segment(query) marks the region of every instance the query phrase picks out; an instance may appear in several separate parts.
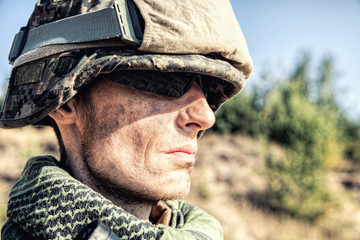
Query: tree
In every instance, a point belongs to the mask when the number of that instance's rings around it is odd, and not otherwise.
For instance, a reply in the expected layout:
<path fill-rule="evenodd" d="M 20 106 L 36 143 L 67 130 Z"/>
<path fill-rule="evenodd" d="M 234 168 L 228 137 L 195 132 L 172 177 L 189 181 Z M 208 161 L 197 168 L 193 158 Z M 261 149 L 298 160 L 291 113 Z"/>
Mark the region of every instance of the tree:
<path fill-rule="evenodd" d="M 268 85 L 265 89 L 256 86 L 249 94 L 242 94 L 233 99 L 230 103 L 224 105 L 217 116 L 218 125 L 215 125 L 215 130 L 224 127 L 232 132 L 239 132 L 254 136 L 262 135 L 263 138 L 280 143 L 287 149 L 287 161 L 268 158 L 266 174 L 269 179 L 269 184 L 265 198 L 266 204 L 271 209 L 275 209 L 300 219 L 315 221 L 324 214 L 330 202 L 329 195 L 322 183 L 324 169 L 336 166 L 343 153 L 343 128 L 338 127 L 342 120 L 336 100 L 335 91 L 333 84 L 335 73 L 333 59 L 328 56 L 322 59 L 319 65 L 317 76 L 313 77 L 310 74 L 312 68 L 310 53 L 303 53 L 291 73 L 284 79 L 280 81 L 275 78 L 267 79 Z M 262 76 L 266 79 L 270 76 Z"/>
<path fill-rule="evenodd" d="M 330 54 L 329 56 L 324 57 L 320 64 L 319 71 L 319 76 L 316 81 L 317 94 L 317 98 L 316 102 L 319 107 L 336 110 L 338 110 L 338 108 L 335 97 L 335 92 L 333 84 L 333 81 L 335 78 L 334 61 Z"/>

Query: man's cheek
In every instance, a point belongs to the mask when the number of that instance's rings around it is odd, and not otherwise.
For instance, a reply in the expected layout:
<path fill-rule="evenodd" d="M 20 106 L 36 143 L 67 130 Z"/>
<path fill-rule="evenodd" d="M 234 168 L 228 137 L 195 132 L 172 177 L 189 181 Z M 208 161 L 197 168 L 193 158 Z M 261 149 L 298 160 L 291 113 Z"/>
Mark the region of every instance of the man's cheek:
<path fill-rule="evenodd" d="M 126 113 L 124 106 L 120 104 L 110 104 L 112 105 L 108 105 L 103 108 L 99 115 L 98 126 L 98 135 L 99 139 L 103 139 L 107 137 L 111 134 L 116 131 L 120 128 L 125 124 L 127 124 L 124 117 Z"/>

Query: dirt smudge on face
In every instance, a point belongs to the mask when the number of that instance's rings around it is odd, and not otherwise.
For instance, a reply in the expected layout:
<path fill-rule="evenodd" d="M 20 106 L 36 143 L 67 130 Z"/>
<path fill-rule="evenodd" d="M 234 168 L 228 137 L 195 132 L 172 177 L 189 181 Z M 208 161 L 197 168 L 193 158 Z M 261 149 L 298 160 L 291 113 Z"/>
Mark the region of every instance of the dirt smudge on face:
<path fill-rule="evenodd" d="M 105 106 L 100 113 L 100 118 L 96 121 L 98 126 L 98 137 L 100 138 L 104 138 L 106 137 L 120 128 L 126 124 L 123 120 L 126 112 L 124 106 L 120 104 L 111 104 Z"/>

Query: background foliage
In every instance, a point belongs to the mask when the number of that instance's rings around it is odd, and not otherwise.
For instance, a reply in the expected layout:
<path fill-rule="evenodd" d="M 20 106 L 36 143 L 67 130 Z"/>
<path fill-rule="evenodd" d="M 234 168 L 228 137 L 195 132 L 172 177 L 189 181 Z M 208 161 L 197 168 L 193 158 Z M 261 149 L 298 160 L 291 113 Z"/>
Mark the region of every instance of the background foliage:
<path fill-rule="evenodd" d="M 217 112 L 217 121 L 213 130 L 220 133 L 241 133 L 271 141 L 279 143 L 286 148 L 287 156 L 287 161 L 271 158 L 267 159 L 266 172 L 268 179 L 268 186 L 266 194 L 261 199 L 261 205 L 306 221 L 315 221 L 325 214 L 331 200 L 324 183 L 324 173 L 327 169 L 336 168 L 344 157 L 360 164 L 360 135 L 360 124 L 347 118 L 343 110 L 336 100 L 336 92 L 333 82 L 337 76 L 334 67 L 334 59 L 330 56 L 326 56 L 314 67 L 309 53 L 304 52 L 300 57 L 293 71 L 288 73 L 287 77 L 280 79 L 272 76 L 271 72 L 264 72 L 260 83 L 249 92 L 239 94 Z M 317 69 L 316 74 L 310 74 L 314 68 Z"/>

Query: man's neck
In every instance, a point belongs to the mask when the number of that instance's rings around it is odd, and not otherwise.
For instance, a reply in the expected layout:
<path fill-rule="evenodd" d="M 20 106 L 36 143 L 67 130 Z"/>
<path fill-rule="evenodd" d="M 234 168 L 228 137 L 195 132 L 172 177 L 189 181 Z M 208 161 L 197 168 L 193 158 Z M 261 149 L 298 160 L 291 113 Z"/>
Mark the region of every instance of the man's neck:
<path fill-rule="evenodd" d="M 111 201 L 117 206 L 122 208 L 123 209 L 127 212 L 133 215 L 142 220 L 149 221 L 149 219 L 152 207 L 153 207 L 153 204 L 149 203 L 138 203 L 134 202 L 130 203 L 129 201 L 125 201 L 113 196 L 104 196 Z"/>
<path fill-rule="evenodd" d="M 129 213 L 135 216 L 140 219 L 148 221 L 151 211 L 152 206 L 157 202 L 152 202 L 144 200 L 140 200 L 139 198 L 129 197 L 132 195 L 123 191 L 109 188 L 107 183 L 100 183 L 95 179 L 91 176 L 84 176 L 83 173 L 87 171 L 82 171 L 80 175 L 73 171 L 74 177 L 83 183 L 102 195 L 107 199 L 114 203 L 116 206 L 120 207 Z"/>
<path fill-rule="evenodd" d="M 82 161 L 78 161 L 72 158 L 72 160 L 67 162 L 67 169 L 73 177 L 102 195 L 107 199 L 114 203 L 116 206 L 120 207 L 129 213 L 140 219 L 148 221 L 153 205 L 157 202 L 143 201 L 138 199 L 126 197 L 132 195 L 121 191 L 117 190 L 110 189 L 106 187 L 109 184 L 102 184 L 92 177 L 87 170 L 86 164 L 82 164 L 81 165 Z M 69 155 L 68 160 L 71 158 Z"/>

